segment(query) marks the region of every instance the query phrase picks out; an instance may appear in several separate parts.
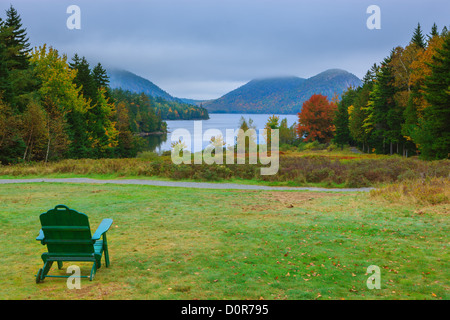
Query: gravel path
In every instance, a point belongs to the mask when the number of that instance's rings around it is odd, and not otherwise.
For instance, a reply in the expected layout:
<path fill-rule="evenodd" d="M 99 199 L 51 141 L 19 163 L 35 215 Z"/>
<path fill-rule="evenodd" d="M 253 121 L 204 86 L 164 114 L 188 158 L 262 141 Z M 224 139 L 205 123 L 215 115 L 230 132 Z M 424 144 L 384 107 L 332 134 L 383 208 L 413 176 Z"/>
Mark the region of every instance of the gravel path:
<path fill-rule="evenodd" d="M 363 154 L 363 152 L 362 152 L 356 148 L 355 147 L 351 147 L 350 150 L 352 152 L 358 154 Z"/>
<path fill-rule="evenodd" d="M 309 187 L 276 187 L 256 185 L 250 185 L 227 183 L 214 183 L 192 182 L 169 181 L 147 180 L 134 179 L 108 180 L 101 180 L 86 178 L 38 178 L 36 179 L 0 179 L 0 184 L 34 183 L 76 183 L 99 184 L 114 184 L 137 185 L 147 185 L 154 186 L 175 187 L 194 188 L 205 189 L 228 189 L 251 190 L 268 190 L 272 191 L 277 190 L 282 191 L 291 190 L 302 191 L 300 190 L 315 191 L 348 192 L 367 192 L 375 188 L 337 188 L 333 189 Z"/>

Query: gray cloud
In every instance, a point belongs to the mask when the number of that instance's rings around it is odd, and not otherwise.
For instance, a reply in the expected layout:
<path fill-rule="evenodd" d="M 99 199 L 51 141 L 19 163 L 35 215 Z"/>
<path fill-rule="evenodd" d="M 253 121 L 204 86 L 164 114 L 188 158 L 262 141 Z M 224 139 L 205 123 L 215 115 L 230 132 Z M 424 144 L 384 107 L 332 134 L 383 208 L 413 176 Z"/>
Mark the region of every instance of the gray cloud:
<path fill-rule="evenodd" d="M 337 1 L 329 0 L 303 1 L 281 0 L 213 0 L 89 1 L 51 1 L 11 0 L 11 4 L 19 11 L 33 46 L 45 43 L 54 47 L 71 58 L 75 52 L 87 58 L 93 64 L 99 62 L 107 66 L 127 69 L 154 82 L 172 95 L 189 98 L 216 98 L 254 78 L 267 76 L 290 75 L 309 77 L 330 68 L 342 68 L 362 78 L 371 65 L 382 60 L 394 46 L 408 44 L 414 29 L 419 21 L 426 33 L 435 21 L 441 29 L 447 22 L 450 5 L 449 0 L 421 1 L 377 1 L 355 0 Z M 66 9 L 71 3 L 81 7 L 82 30 L 67 30 L 66 25 Z M 381 7 L 381 30 L 367 30 L 366 25 L 367 15 L 366 8 L 373 3 Z M 9 3 L 1 2 L 0 9 L 3 13 L 9 7 Z"/>

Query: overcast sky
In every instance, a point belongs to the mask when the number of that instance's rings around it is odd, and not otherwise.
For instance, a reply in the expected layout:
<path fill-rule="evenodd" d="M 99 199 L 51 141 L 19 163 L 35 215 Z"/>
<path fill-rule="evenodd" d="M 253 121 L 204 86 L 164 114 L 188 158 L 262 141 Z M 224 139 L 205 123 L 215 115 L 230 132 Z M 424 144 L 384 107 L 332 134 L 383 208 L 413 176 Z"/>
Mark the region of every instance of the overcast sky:
<path fill-rule="evenodd" d="M 19 12 L 33 47 L 46 43 L 71 59 L 75 53 L 86 57 L 92 65 L 101 62 L 104 67 L 126 69 L 150 80 L 175 97 L 199 99 L 217 98 L 254 78 L 291 75 L 307 78 L 331 68 L 344 69 L 362 78 L 370 66 L 383 60 L 395 46 L 408 44 L 418 21 L 427 34 L 435 21 L 440 31 L 444 25 L 450 25 L 450 0 L 407 1 L 401 0 L 347 0 L 343 1 L 333 0 L 159 0 L 136 1 L 92 0 L 87 1 L 43 0 L 0 0 L 1 17 L 5 18 L 5 10 L 12 4 Z M 81 30 L 69 30 L 65 24 L 70 15 L 66 12 L 68 5 L 78 5 L 81 10 Z M 378 5 L 381 10 L 381 30 L 369 30 L 365 24 L 370 15 L 366 11 L 369 5 Z"/>

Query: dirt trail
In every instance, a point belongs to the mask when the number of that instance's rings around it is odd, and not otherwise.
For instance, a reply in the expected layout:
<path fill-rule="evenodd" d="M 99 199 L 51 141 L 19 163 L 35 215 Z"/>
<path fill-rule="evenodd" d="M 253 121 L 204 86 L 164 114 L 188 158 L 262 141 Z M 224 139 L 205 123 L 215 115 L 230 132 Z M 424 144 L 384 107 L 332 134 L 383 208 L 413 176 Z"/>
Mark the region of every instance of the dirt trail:
<path fill-rule="evenodd" d="M 279 191 L 292 190 L 301 191 L 305 190 L 309 191 L 332 192 L 368 192 L 374 188 L 336 188 L 332 189 L 326 188 L 304 187 L 278 187 L 255 185 L 251 185 L 228 183 L 185 182 L 179 181 L 166 181 L 152 180 L 130 179 L 105 180 L 85 178 L 37 178 L 35 179 L 0 179 L 0 184 L 31 183 L 75 183 L 98 184 L 114 184 L 137 185 L 144 185 L 170 187 L 198 188 L 201 189 L 226 189 L 249 190 L 266 190 Z"/>

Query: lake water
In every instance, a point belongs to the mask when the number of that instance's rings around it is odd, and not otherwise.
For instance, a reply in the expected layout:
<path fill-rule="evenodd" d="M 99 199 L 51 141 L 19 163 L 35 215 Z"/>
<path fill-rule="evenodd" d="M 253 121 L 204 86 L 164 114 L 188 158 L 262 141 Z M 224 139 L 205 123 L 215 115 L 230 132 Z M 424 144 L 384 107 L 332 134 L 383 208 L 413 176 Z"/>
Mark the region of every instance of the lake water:
<path fill-rule="evenodd" d="M 168 132 L 167 136 L 158 137 L 154 136 L 148 137 L 150 149 L 159 152 L 171 150 L 172 134 L 176 129 L 185 129 L 191 134 L 191 152 L 196 152 L 201 150 L 208 146 L 210 138 L 216 135 L 220 132 L 206 131 L 212 129 L 219 130 L 223 137 L 226 137 L 226 129 L 231 129 L 235 130 L 239 128 L 240 118 L 244 117 L 248 123 L 249 118 L 253 120 L 253 124 L 256 128 L 256 131 L 264 129 L 266 123 L 268 119 L 273 114 L 210 114 L 210 119 L 206 120 L 182 120 L 166 121 L 168 126 Z M 294 122 L 298 122 L 298 115 L 275 115 L 279 117 L 279 122 L 286 117 L 288 126 L 291 126 Z M 194 124 L 198 127 L 201 125 L 201 133 L 194 135 Z"/>

